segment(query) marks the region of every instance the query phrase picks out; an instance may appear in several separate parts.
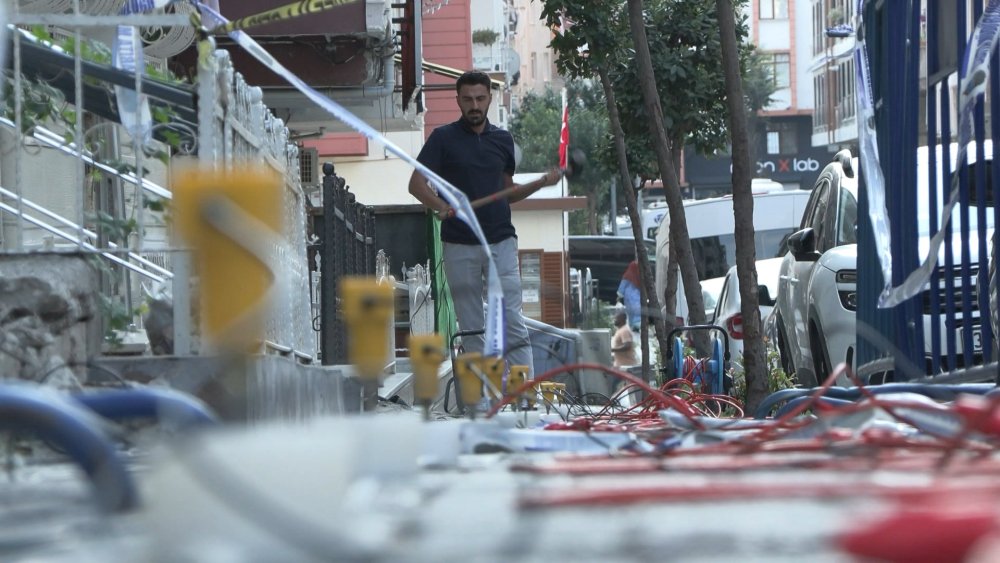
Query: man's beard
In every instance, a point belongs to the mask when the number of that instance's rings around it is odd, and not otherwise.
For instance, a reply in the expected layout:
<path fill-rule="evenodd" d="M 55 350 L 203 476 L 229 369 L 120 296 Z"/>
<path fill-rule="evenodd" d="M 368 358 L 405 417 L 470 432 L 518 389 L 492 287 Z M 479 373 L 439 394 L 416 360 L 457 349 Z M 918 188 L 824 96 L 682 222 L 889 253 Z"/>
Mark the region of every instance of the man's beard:
<path fill-rule="evenodd" d="M 478 125 L 484 122 L 486 116 L 481 112 L 470 112 L 465 115 L 466 121 L 473 125 Z"/>

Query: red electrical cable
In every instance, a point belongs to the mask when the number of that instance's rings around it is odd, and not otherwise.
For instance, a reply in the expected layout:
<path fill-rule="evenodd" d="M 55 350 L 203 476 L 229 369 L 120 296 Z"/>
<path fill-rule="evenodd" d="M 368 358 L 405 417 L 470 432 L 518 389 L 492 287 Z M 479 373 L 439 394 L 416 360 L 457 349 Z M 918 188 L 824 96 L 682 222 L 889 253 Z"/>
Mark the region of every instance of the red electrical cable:
<path fill-rule="evenodd" d="M 697 428 L 702 429 L 703 425 L 697 419 L 698 413 L 685 402 L 649 385 L 644 381 L 628 373 L 604 365 L 592 363 L 579 363 L 556 367 L 526 382 L 506 396 L 486 413 L 485 418 L 491 418 L 505 406 L 539 383 L 549 380 L 560 374 L 576 370 L 599 370 L 629 382 L 643 389 L 664 406 L 674 408 L 688 419 Z"/>
<path fill-rule="evenodd" d="M 693 484 L 631 487 L 615 487 L 599 489 L 571 489 L 544 493 L 532 492 L 530 496 L 523 496 L 519 501 L 519 507 L 526 509 L 537 509 L 590 506 L 619 506 L 651 503 L 729 501 L 749 499 L 802 498 L 816 499 L 862 497 L 880 498 L 919 506 L 930 502 L 946 500 L 957 495 L 969 498 L 987 499 L 994 501 L 1000 498 L 1000 483 L 976 483 L 972 484 L 936 482 L 925 486 L 903 486 L 854 481 L 839 483 L 783 483 L 779 484 L 741 483 L 713 483 L 702 485 Z"/>
<path fill-rule="evenodd" d="M 916 508 L 907 507 L 873 521 L 865 521 L 848 531 L 837 535 L 834 541 L 843 551 L 863 558 L 896 563 L 935 563 L 943 561 L 965 561 L 976 542 L 987 535 L 998 531 L 996 507 L 989 506 L 967 507 L 950 506 L 945 503 L 941 506 Z"/>

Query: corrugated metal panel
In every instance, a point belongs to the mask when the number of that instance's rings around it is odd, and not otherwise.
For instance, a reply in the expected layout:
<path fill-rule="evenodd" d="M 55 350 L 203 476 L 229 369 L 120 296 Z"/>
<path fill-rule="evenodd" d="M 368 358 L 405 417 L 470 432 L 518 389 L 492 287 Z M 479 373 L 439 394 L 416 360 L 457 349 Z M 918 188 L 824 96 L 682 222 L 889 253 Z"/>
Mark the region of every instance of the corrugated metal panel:
<path fill-rule="evenodd" d="M 541 270 L 542 292 L 541 296 L 542 322 L 562 328 L 566 326 L 565 301 L 568 293 L 566 286 L 566 271 L 564 267 L 564 255 L 560 252 L 543 252 L 542 257 Z"/>

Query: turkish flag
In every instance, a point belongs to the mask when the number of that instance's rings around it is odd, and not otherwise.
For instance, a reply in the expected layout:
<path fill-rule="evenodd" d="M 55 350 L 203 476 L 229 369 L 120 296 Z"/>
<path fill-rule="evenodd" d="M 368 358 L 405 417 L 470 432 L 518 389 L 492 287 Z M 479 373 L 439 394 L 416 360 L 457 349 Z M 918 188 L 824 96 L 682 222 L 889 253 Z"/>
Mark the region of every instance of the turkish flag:
<path fill-rule="evenodd" d="M 568 111 L 567 97 L 566 90 L 563 88 L 562 97 L 563 107 L 559 149 L 559 167 L 562 169 L 566 169 L 568 164 L 567 159 L 568 154 L 569 138 Z"/>

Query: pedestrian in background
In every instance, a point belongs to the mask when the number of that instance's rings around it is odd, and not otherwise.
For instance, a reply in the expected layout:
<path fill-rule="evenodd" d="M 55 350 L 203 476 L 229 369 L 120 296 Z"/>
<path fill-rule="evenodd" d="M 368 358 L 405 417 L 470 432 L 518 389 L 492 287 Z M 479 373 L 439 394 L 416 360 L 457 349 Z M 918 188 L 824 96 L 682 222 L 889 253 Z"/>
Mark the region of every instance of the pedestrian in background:
<path fill-rule="evenodd" d="M 629 366 L 634 366 L 640 363 L 636 355 L 633 334 L 626 322 L 626 314 L 620 311 L 615 314 L 614 321 L 616 331 L 612 337 L 611 347 L 614 367 L 622 368 Z"/>
<path fill-rule="evenodd" d="M 504 354 L 507 365 L 533 365 L 531 348 L 522 314 L 522 302 L 516 233 L 511 220 L 510 204 L 521 200 L 543 187 L 557 183 L 561 177 L 560 169 L 552 168 L 542 177 L 527 184 L 517 185 L 512 181 L 515 169 L 514 142 L 510 133 L 490 123 L 487 114 L 492 98 L 490 77 L 484 73 L 470 70 L 456 80 L 457 103 L 462 115 L 457 121 L 439 127 L 432 132 L 417 157 L 418 161 L 466 194 L 470 201 L 485 197 L 514 186 L 519 188 L 506 199 L 500 199 L 476 209 L 475 214 L 488 243 L 503 290 L 506 350 Z M 484 298 L 488 263 L 486 253 L 471 229 L 456 217 L 454 209 L 432 188 L 423 174 L 414 170 L 409 183 L 409 192 L 441 220 L 442 259 L 460 330 L 483 330 L 485 325 Z M 483 352 L 484 336 L 468 336 L 462 340 L 466 352 Z"/>
<path fill-rule="evenodd" d="M 642 305 L 641 304 L 640 277 L 637 261 L 633 260 L 628 265 L 623 275 L 617 291 L 619 302 L 623 302 L 627 316 L 629 326 L 636 331 L 640 330 Z"/>

